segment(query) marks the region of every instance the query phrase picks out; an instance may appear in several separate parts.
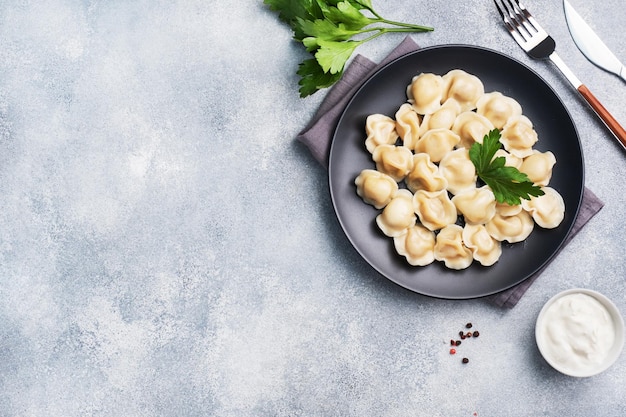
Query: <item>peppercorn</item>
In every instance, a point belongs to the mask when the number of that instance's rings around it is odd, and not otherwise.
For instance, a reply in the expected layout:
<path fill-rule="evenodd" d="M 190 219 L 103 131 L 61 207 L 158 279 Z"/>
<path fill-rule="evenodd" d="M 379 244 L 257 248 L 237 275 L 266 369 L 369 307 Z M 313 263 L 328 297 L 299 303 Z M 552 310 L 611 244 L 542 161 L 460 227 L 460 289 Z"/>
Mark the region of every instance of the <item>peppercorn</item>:
<path fill-rule="evenodd" d="M 471 322 L 468 322 L 465 327 L 469 329 L 469 328 L 473 328 L 471 327 L 473 326 Z"/>
<path fill-rule="evenodd" d="M 456 353 L 456 349 L 452 348 L 451 347 L 450 351 L 449 351 L 451 355 L 457 354 Z"/>
<path fill-rule="evenodd" d="M 468 338 L 472 337 L 472 332 L 467 332 L 466 337 Z"/>
<path fill-rule="evenodd" d="M 457 346 L 461 345 L 461 341 L 459 340 L 458 339 L 455 343 L 456 347 Z"/>
<path fill-rule="evenodd" d="M 469 359 L 467 358 L 463 358 L 462 361 L 462 363 L 467 364 L 469 361 Z"/>
<path fill-rule="evenodd" d="M 477 337 L 479 336 L 479 332 L 478 331 L 474 331 L 473 333 L 473 337 Z"/>

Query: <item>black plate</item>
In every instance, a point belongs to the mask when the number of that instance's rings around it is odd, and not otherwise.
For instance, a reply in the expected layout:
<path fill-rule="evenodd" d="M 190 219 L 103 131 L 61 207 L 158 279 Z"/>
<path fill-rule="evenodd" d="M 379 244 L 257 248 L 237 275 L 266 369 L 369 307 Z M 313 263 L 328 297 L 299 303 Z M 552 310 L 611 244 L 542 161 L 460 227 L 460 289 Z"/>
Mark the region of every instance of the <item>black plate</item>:
<path fill-rule="evenodd" d="M 450 299 L 465 299 L 490 295 L 511 287 L 530 277 L 543 266 L 557 253 L 573 225 L 581 203 L 584 181 L 582 150 L 575 126 L 566 108 L 553 89 L 535 72 L 520 62 L 494 51 L 480 47 L 461 45 L 449 45 L 425 48 L 399 58 L 385 66 L 365 82 L 348 104 L 338 124 L 330 150 L 329 169 L 330 191 L 335 211 L 346 235 L 354 247 L 369 264 L 388 279 L 408 289 L 424 295 Z M 565 218 L 557 229 L 545 230 L 537 226 L 526 241 L 515 244 L 503 243 L 503 252 L 499 261 L 491 267 L 483 267 L 475 261 L 469 268 L 460 271 L 450 270 L 437 261 L 425 267 L 415 267 L 408 264 L 404 258 L 395 252 L 392 239 L 384 236 L 375 223 L 375 218 L 379 211 L 363 202 L 357 194 L 354 180 L 363 169 L 376 167 L 364 146 L 366 117 L 376 112 L 393 117 L 402 103 L 406 102 L 406 88 L 413 76 L 423 72 L 430 72 L 442 75 L 457 68 L 478 76 L 485 86 L 485 92 L 499 91 L 515 99 L 521 104 L 524 113 L 533 123 L 540 139 L 533 148 L 542 151 L 552 150 L 557 159 L 550 185 L 562 194 L 566 207 Z"/>

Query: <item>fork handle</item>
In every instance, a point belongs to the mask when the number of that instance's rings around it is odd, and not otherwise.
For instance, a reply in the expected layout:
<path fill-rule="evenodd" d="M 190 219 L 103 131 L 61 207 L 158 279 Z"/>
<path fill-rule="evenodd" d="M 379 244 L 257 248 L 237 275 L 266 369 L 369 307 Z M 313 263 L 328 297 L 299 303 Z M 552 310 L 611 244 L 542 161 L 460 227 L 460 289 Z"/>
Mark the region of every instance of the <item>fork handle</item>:
<path fill-rule="evenodd" d="M 550 60 L 555 64 L 568 80 L 593 109 L 613 134 L 620 142 L 624 149 L 626 149 L 626 131 L 591 92 L 574 74 L 554 50 L 549 56 Z"/>
<path fill-rule="evenodd" d="M 577 89 L 581 95 L 593 109 L 624 147 L 626 148 L 626 131 L 610 113 L 583 83 Z"/>

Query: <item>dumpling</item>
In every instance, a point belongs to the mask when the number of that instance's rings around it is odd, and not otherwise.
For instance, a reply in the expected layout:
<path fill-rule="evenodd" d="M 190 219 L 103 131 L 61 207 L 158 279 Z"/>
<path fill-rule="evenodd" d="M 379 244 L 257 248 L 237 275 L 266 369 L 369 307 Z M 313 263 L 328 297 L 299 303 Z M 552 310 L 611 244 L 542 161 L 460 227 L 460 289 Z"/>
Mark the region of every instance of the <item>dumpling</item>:
<path fill-rule="evenodd" d="M 420 123 L 418 114 L 417 114 L 409 103 L 403 103 L 395 114 L 396 124 L 396 130 L 403 142 L 404 146 L 412 150 L 414 149 L 416 143 L 419 138 L 420 130 Z"/>
<path fill-rule="evenodd" d="M 519 168 L 519 170 L 527 175 L 530 181 L 537 185 L 542 186 L 548 185 L 552 175 L 552 168 L 556 163 L 556 159 L 553 153 L 549 151 L 543 153 L 535 150 L 532 154 L 524 158 Z"/>
<path fill-rule="evenodd" d="M 379 114 L 372 114 L 367 117 L 365 130 L 367 135 L 365 142 L 366 147 L 369 152 L 373 153 L 376 147 L 382 144 L 394 144 L 398 138 L 398 135 L 396 129 L 396 122 L 391 118 L 385 115 Z"/>
<path fill-rule="evenodd" d="M 418 141 L 415 148 L 415 153 L 424 152 L 429 154 L 432 162 L 438 162 L 460 142 L 460 137 L 455 133 L 447 129 L 433 129 L 425 133 Z"/>
<path fill-rule="evenodd" d="M 437 191 L 444 190 L 447 186 L 447 181 L 439 172 L 439 168 L 430 159 L 429 154 L 424 153 L 413 154 L 413 166 L 411 170 L 404 179 L 404 181 L 408 189 L 415 193 L 419 190 L 432 191 Z"/>
<path fill-rule="evenodd" d="M 514 205 L 510 205 L 506 203 L 504 203 L 496 202 L 496 213 L 500 214 L 502 216 L 512 216 L 517 214 L 523 209 L 521 205 L 522 204 Z"/>
<path fill-rule="evenodd" d="M 487 118 L 496 128 L 501 129 L 511 117 L 520 116 L 522 113 L 521 105 L 514 99 L 496 91 L 484 94 L 477 102 L 477 113 Z"/>
<path fill-rule="evenodd" d="M 373 206 L 377 209 L 381 209 L 387 205 L 398 192 L 398 185 L 396 181 L 387 175 L 376 170 L 369 169 L 365 169 L 355 178 L 355 184 L 357 188 L 357 194 L 362 198 L 364 202 Z"/>
<path fill-rule="evenodd" d="M 423 225 L 430 230 L 434 231 L 456 222 L 457 218 L 457 210 L 445 190 L 432 192 L 428 191 L 420 190 L 414 194 L 413 199 L 414 209 Z"/>
<path fill-rule="evenodd" d="M 473 261 L 473 255 L 471 250 L 464 245 L 462 235 L 464 229 L 460 226 L 455 224 L 451 224 L 442 229 L 437 235 L 434 254 L 436 260 L 444 262 L 445 266 L 451 269 L 460 270 L 469 267 Z"/>
<path fill-rule="evenodd" d="M 387 145 L 378 145 L 371 156 L 376 164 L 377 170 L 390 176 L 396 181 L 401 181 L 406 176 L 413 166 L 413 154 L 410 149 L 403 146 Z"/>
<path fill-rule="evenodd" d="M 476 225 L 470 225 L 468 224 L 464 226 L 462 235 L 465 246 L 472 251 L 473 259 L 474 259 L 484 266 L 490 266 L 496 263 L 499 259 L 502 253 L 501 245 L 500 241 L 495 240 L 487 231 L 484 225 L 480 224 Z"/>
<path fill-rule="evenodd" d="M 511 154 L 505 150 L 501 148 L 496 151 L 494 155 L 494 159 L 498 157 L 504 157 L 505 159 L 505 166 L 509 166 L 517 168 L 518 170 L 521 165 L 523 160 L 523 159 Z"/>
<path fill-rule="evenodd" d="M 423 115 L 433 113 L 441 107 L 442 99 L 444 92 L 444 83 L 443 78 L 439 75 L 428 73 L 423 73 L 413 77 L 411 84 L 407 88 L 407 95 L 409 103 L 411 103 L 416 112 Z"/>
<path fill-rule="evenodd" d="M 415 266 L 424 266 L 434 262 L 435 233 L 418 224 L 417 224 L 407 229 L 407 232 L 394 238 L 394 246 L 398 254 L 404 256 L 409 264 Z"/>
<path fill-rule="evenodd" d="M 466 223 L 471 224 L 484 224 L 490 221 L 494 216 L 496 212 L 496 200 L 494 195 L 489 187 L 485 186 L 478 188 L 470 189 L 455 195 L 451 200 L 457 208 L 458 212 L 463 215 Z"/>
<path fill-rule="evenodd" d="M 447 99 L 438 110 L 431 114 L 426 114 L 423 118 L 422 122 L 420 125 L 420 135 L 422 135 L 429 130 L 436 129 L 451 129 L 457 116 L 460 114 L 461 110 L 460 105 L 453 99 Z"/>
<path fill-rule="evenodd" d="M 532 122 L 525 116 L 521 115 L 510 119 L 501 132 L 501 137 L 500 141 L 508 152 L 518 157 L 523 158 L 533 154 L 532 146 L 538 141 L 538 133 L 534 130 Z"/>
<path fill-rule="evenodd" d="M 562 221 L 564 217 L 565 207 L 564 201 L 561 195 L 554 189 L 550 187 L 542 187 L 544 195 L 537 197 L 531 197 L 531 200 L 522 200 L 522 206 L 526 211 L 530 213 L 536 224 L 543 228 L 550 229 L 557 227 Z"/>
<path fill-rule="evenodd" d="M 385 235 L 389 237 L 394 237 L 405 233 L 408 228 L 416 224 L 416 217 L 413 206 L 413 196 L 411 192 L 405 189 L 400 189 L 395 196 L 386 206 L 383 210 L 376 218 L 376 222 L 378 226 Z"/>
<path fill-rule="evenodd" d="M 493 238 L 499 241 L 506 241 L 510 243 L 515 243 L 523 241 L 530 235 L 534 228 L 534 223 L 530 214 L 522 210 L 516 214 L 509 216 L 503 216 L 502 214 L 498 213 L 485 225 L 486 229 Z"/>
<path fill-rule="evenodd" d="M 477 101 L 484 93 L 484 86 L 481 80 L 476 76 L 459 69 L 455 69 L 450 71 L 442 77 L 445 83 L 445 87 L 444 100 L 451 98 L 455 99 L 461 107 L 461 111 L 467 111 L 475 109 Z"/>
<path fill-rule="evenodd" d="M 460 143 L 457 147 L 464 147 L 468 149 L 476 142 L 481 143 L 483 142 L 484 136 L 494 129 L 493 125 L 487 118 L 472 111 L 467 111 L 458 115 L 451 130 L 460 136 Z"/>
<path fill-rule="evenodd" d="M 456 194 L 465 190 L 475 188 L 477 179 L 476 169 L 469 156 L 469 150 L 465 148 L 460 148 L 452 151 L 445 155 L 439 164 L 439 172 L 446 180 L 448 184 L 447 188 L 452 194 Z"/>

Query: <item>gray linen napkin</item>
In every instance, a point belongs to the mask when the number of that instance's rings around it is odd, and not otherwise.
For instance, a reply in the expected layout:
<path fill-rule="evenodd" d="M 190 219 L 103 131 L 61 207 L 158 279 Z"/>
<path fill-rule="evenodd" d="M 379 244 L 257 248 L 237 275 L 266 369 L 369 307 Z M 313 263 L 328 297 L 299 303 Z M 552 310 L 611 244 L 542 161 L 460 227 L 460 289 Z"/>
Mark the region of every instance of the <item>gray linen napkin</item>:
<path fill-rule="evenodd" d="M 378 69 L 387 63 L 401 56 L 420 48 L 408 35 L 380 64 L 376 64 L 368 59 L 360 55 L 356 55 L 345 71 L 342 77 L 328 92 L 315 115 L 309 123 L 296 138 L 307 146 L 315 159 L 325 166 L 328 166 L 328 158 L 331 143 L 338 120 L 348 102 L 364 81 Z M 580 211 L 571 231 L 562 247 L 566 246 L 577 233 L 605 204 L 590 190 L 585 187 Z M 514 287 L 486 298 L 491 302 L 500 307 L 511 308 L 515 306 L 527 290 L 543 271 L 549 263 L 531 277 Z"/>

